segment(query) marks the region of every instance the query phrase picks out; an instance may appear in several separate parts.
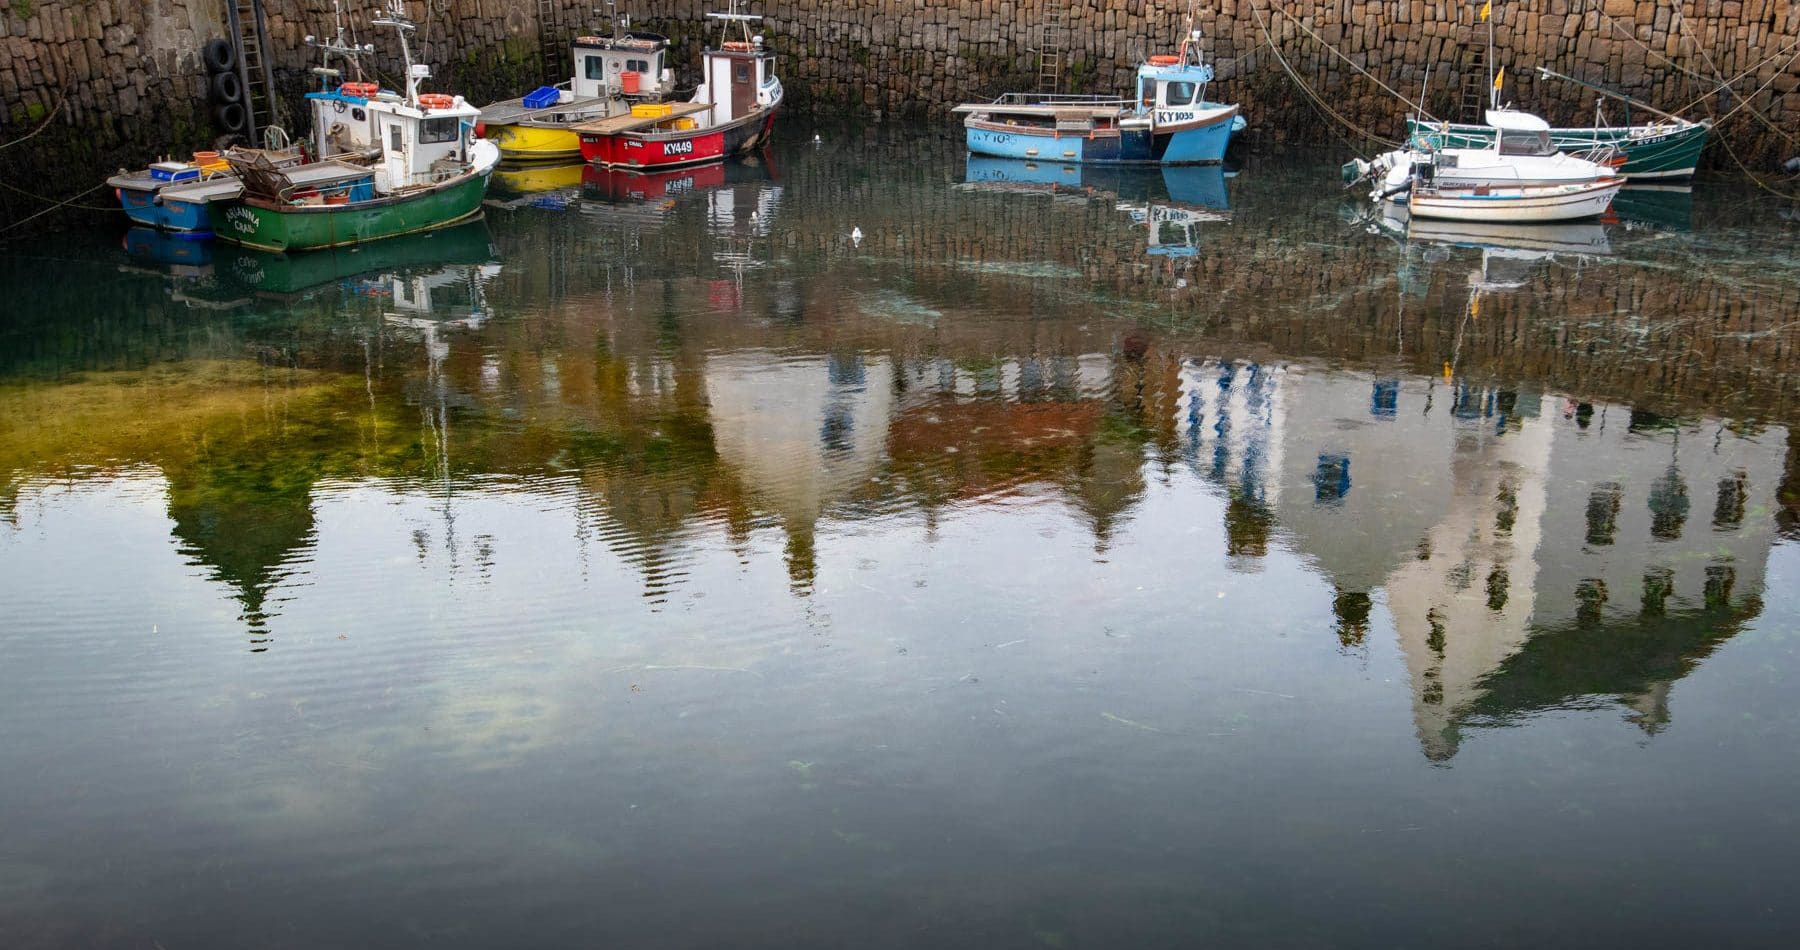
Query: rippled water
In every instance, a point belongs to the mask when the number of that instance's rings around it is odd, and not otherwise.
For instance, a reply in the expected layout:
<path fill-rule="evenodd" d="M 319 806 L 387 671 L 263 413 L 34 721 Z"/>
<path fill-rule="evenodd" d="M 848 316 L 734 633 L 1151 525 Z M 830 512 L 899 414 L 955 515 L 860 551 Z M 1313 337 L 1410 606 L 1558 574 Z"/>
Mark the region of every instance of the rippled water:
<path fill-rule="evenodd" d="M 759 162 L 653 180 L 546 168 L 505 174 L 484 223 L 351 252 L 285 259 L 96 228 L 10 249 L 0 271 L 0 639 L 0 931 L 7 946 L 1291 946 L 1609 942 L 1777 944 L 1800 923 L 1792 904 L 1800 518 L 1795 217 L 1730 184 L 1626 195 L 1614 221 L 1524 232 L 1415 227 L 1369 215 L 1322 161 L 1250 155 L 1241 170 L 1126 174 L 967 161 L 939 134 L 793 131 Z"/>

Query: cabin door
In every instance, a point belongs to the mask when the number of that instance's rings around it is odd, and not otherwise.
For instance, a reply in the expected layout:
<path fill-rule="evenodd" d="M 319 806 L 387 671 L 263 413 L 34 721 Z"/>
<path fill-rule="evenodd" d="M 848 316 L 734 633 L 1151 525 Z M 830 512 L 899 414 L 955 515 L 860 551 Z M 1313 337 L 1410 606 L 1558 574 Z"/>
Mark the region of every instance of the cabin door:
<path fill-rule="evenodd" d="M 748 57 L 733 59 L 731 66 L 731 115 L 734 120 L 748 115 L 755 110 L 757 103 L 757 89 L 756 82 L 757 64 L 755 59 Z"/>

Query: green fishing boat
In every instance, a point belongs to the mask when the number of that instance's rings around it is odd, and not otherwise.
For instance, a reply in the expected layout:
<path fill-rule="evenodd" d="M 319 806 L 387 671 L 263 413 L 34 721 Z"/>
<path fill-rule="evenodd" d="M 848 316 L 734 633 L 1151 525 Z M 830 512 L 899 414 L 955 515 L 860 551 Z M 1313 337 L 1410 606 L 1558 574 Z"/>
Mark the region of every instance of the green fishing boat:
<path fill-rule="evenodd" d="M 404 94 L 382 90 L 373 84 L 347 84 L 334 91 L 309 94 L 309 99 L 331 99 L 335 110 L 357 117 L 358 126 L 365 122 L 377 149 L 366 161 L 331 160 L 284 168 L 260 155 L 229 156 L 242 192 L 234 198 L 213 197 L 207 207 L 215 236 L 222 241 L 267 251 L 284 252 L 334 248 L 449 227 L 477 216 L 500 153 L 496 146 L 475 136 L 481 112 L 459 96 L 420 93 L 419 83 L 430 78 L 430 68 L 412 63 L 407 37 L 415 29 L 398 0 L 391 0 L 387 15 L 373 23 L 397 30 L 407 80 Z"/>
<path fill-rule="evenodd" d="M 213 203 L 209 208 L 217 239 L 265 251 L 285 252 L 334 248 L 450 227 L 479 215 L 493 164 L 481 169 L 473 168 L 442 182 L 381 195 L 369 168 L 329 168 L 337 163 L 321 163 L 309 169 L 349 172 L 342 179 L 330 182 L 318 194 L 327 200 L 314 203 L 311 195 L 297 201 L 281 197 L 293 191 L 295 184 L 276 184 L 264 194 L 256 194 L 249 185 L 238 203 Z M 332 195 L 351 193 L 361 188 L 375 193 L 370 198 L 328 204 Z M 297 183 L 304 190 L 307 181 Z"/>

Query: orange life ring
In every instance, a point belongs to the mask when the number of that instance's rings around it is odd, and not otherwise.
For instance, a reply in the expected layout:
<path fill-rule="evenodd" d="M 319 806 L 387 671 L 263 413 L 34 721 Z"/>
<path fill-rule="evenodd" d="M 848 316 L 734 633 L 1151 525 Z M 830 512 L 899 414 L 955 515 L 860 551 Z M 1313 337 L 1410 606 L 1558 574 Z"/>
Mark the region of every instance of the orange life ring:
<path fill-rule="evenodd" d="M 722 44 L 723 49 L 730 51 L 748 51 L 752 49 L 752 44 L 748 42 L 738 41 L 727 41 Z"/>
<path fill-rule="evenodd" d="M 1149 58 L 1149 64 L 1159 66 L 1167 66 L 1178 65 L 1181 61 L 1181 57 L 1174 55 L 1154 55 Z"/>
<path fill-rule="evenodd" d="M 417 97 L 418 105 L 423 109 L 449 109 L 454 107 L 454 97 L 444 94 L 421 94 Z"/>
<path fill-rule="evenodd" d="M 339 92 L 345 95 L 367 99 L 379 93 L 379 84 L 367 82 L 354 82 L 352 83 L 345 83 L 340 86 Z"/>

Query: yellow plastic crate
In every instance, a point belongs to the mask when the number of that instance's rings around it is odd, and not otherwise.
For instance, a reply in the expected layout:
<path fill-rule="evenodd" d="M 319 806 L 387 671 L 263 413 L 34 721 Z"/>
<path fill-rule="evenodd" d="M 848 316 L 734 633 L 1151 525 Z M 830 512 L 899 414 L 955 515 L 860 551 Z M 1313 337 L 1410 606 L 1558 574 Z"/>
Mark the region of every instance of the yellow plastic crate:
<path fill-rule="evenodd" d="M 633 117 L 644 118 L 658 118 L 668 115 L 672 110 L 671 106 L 664 104 L 638 104 L 633 106 L 632 111 Z"/>

